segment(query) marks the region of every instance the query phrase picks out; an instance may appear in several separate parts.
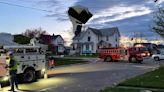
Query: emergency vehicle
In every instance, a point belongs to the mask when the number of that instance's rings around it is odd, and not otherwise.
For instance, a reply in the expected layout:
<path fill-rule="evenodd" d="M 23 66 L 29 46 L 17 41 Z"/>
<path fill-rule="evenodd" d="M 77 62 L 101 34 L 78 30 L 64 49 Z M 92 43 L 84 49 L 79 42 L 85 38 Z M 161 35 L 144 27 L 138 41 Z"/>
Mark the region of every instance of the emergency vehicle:
<path fill-rule="evenodd" d="M 9 51 L 13 52 L 14 57 L 15 57 L 19 65 L 18 64 L 17 74 L 18 76 L 18 80 L 20 80 L 24 82 L 31 82 L 36 80 L 37 78 L 41 78 L 44 74 L 47 69 L 48 69 L 47 66 L 48 66 L 46 58 L 44 51 L 42 51 L 40 46 L 2 46 L 0 49 L 0 78 L 1 82 L 7 80 L 9 76 L 8 75 L 8 71 L 6 67 L 8 64 L 9 63 L 10 59 L 7 55 L 6 53 Z"/>
<path fill-rule="evenodd" d="M 123 61 L 127 61 L 131 62 L 140 63 L 144 60 L 142 59 L 149 57 L 150 53 L 147 51 L 145 47 L 133 47 L 123 48 L 119 47 L 121 48 L 104 48 L 100 49 L 99 54 L 99 58 L 103 59 L 105 61 L 110 62 L 119 60 Z"/>

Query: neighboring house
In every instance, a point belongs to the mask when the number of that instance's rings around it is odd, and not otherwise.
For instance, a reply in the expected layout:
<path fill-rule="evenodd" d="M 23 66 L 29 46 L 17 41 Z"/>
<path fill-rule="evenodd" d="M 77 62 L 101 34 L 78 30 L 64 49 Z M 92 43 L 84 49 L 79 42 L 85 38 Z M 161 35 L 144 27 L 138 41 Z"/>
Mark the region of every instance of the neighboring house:
<path fill-rule="evenodd" d="M 85 31 L 83 31 L 79 34 L 73 38 L 73 42 L 72 45 L 74 50 L 76 50 L 76 52 L 80 54 L 93 53 L 97 53 L 98 49 L 103 48 L 115 47 L 119 47 L 120 34 L 118 28 L 116 27 L 112 27 L 114 28 L 109 28 L 99 29 L 89 28 Z"/>
<path fill-rule="evenodd" d="M 49 50 L 53 51 L 54 54 L 63 54 L 65 50 L 64 41 L 64 39 L 60 36 L 62 35 L 51 35 L 53 36 L 49 35 L 41 35 L 40 39 L 41 43 L 43 43 L 49 45 L 50 49 L 49 47 Z"/>
<path fill-rule="evenodd" d="M 51 45 L 52 44 L 53 44 L 55 48 L 55 49 L 57 52 L 57 54 L 63 54 L 65 50 L 64 41 L 64 39 L 60 36 L 62 35 L 53 35 L 52 37 L 51 35 L 52 39 Z"/>
<path fill-rule="evenodd" d="M 8 45 L 6 46 L 14 45 L 18 45 L 18 44 L 14 42 L 14 36 L 10 35 L 12 34 L 6 33 L 0 33 L 0 46 Z"/>

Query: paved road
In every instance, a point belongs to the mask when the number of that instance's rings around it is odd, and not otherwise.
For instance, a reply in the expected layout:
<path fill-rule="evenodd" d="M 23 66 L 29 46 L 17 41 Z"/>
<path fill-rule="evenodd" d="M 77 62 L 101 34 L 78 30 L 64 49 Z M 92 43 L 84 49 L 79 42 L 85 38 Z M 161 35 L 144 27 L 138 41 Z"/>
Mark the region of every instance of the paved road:
<path fill-rule="evenodd" d="M 58 67 L 51 71 L 49 71 L 49 78 L 47 79 L 42 79 L 37 82 L 29 84 L 22 84 L 20 85 L 20 89 L 23 91 L 28 91 L 52 92 L 97 92 L 101 89 L 107 86 L 113 86 L 122 81 L 129 78 L 133 77 L 137 75 L 142 74 L 148 71 L 150 71 L 158 67 L 159 65 L 164 63 L 164 61 L 161 61 L 157 62 L 150 60 L 146 60 L 148 61 L 144 61 L 143 64 L 130 63 L 122 62 L 103 62 L 97 61 L 88 64 L 74 65 L 68 66 Z M 7 87 L 2 90 L 4 91 L 10 88 Z"/>

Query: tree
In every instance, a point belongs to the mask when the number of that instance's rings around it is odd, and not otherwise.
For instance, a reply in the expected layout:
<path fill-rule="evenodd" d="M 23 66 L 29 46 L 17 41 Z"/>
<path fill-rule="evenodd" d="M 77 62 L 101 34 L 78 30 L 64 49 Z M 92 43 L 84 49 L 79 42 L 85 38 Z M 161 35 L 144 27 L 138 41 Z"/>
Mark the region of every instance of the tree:
<path fill-rule="evenodd" d="M 30 38 L 22 35 L 20 34 L 16 35 L 14 35 L 14 42 L 21 44 L 29 44 L 30 42 Z"/>
<path fill-rule="evenodd" d="M 44 30 L 40 27 L 36 29 L 34 28 L 30 29 L 26 29 L 26 30 L 23 34 L 23 35 L 31 38 L 36 37 L 37 38 L 41 36 L 43 34 L 47 34 L 49 33 L 45 31 L 47 30 Z"/>
<path fill-rule="evenodd" d="M 160 35 L 160 36 L 164 38 L 164 9 L 161 7 L 160 7 L 157 12 L 154 20 L 154 26 L 152 27 L 153 31 Z"/>

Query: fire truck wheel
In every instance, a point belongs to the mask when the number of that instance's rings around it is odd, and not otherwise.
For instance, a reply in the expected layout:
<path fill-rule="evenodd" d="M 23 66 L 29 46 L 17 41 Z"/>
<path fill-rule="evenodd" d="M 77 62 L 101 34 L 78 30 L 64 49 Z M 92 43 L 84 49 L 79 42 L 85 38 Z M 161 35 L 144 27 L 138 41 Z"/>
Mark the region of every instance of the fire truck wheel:
<path fill-rule="evenodd" d="M 129 62 L 136 63 L 134 62 L 138 62 L 137 61 L 136 57 L 132 56 L 131 58 L 130 56 Z"/>
<path fill-rule="evenodd" d="M 111 56 L 107 56 L 105 60 L 105 61 L 110 62 L 112 62 L 112 57 Z"/>
<path fill-rule="evenodd" d="M 154 57 L 155 62 L 156 61 L 160 61 L 159 57 Z"/>
<path fill-rule="evenodd" d="M 28 70 L 26 70 L 23 75 L 23 78 L 24 82 L 29 83 L 29 82 L 33 82 L 35 79 L 35 71 L 30 69 Z"/>

